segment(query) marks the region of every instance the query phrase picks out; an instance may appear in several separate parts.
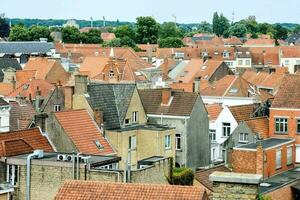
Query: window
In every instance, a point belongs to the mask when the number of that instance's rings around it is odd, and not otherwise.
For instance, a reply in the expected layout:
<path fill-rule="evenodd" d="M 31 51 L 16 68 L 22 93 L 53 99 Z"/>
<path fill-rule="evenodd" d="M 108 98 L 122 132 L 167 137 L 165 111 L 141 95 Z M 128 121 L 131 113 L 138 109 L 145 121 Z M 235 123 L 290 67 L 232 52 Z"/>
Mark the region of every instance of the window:
<path fill-rule="evenodd" d="M 176 134 L 176 150 L 181 150 L 181 134 Z"/>
<path fill-rule="evenodd" d="M 293 152 L 293 148 L 294 147 L 291 146 L 287 147 L 287 165 L 288 165 L 292 164 Z"/>
<path fill-rule="evenodd" d="M 223 54 L 223 58 L 229 58 L 230 54 L 231 53 L 224 51 L 226 52 L 221 53 Z"/>
<path fill-rule="evenodd" d="M 300 119 L 297 119 L 297 133 L 300 134 Z"/>
<path fill-rule="evenodd" d="M 216 158 L 216 149 L 214 147 L 212 150 L 212 160 L 215 160 Z"/>
<path fill-rule="evenodd" d="M 216 130 L 212 129 L 209 130 L 210 136 L 210 140 L 212 141 L 216 141 Z"/>
<path fill-rule="evenodd" d="M 110 71 L 109 73 L 109 77 L 114 77 L 114 71 Z"/>
<path fill-rule="evenodd" d="M 61 111 L 61 106 L 59 105 L 54 105 L 54 111 L 57 112 Z"/>
<path fill-rule="evenodd" d="M 285 63 L 284 65 L 287 66 L 289 65 L 289 60 L 285 60 L 284 64 Z"/>
<path fill-rule="evenodd" d="M 126 118 L 125 121 L 125 125 L 129 125 L 130 123 L 130 119 Z"/>
<path fill-rule="evenodd" d="M 238 60 L 238 65 L 241 65 L 239 66 L 243 65 L 243 60 Z"/>
<path fill-rule="evenodd" d="M 277 149 L 276 152 L 276 169 L 282 168 L 281 167 L 281 152 L 282 150 L 281 149 Z"/>
<path fill-rule="evenodd" d="M 287 133 L 288 125 L 287 118 L 275 118 L 275 132 L 278 133 Z"/>
<path fill-rule="evenodd" d="M 230 125 L 231 127 L 230 123 L 224 123 L 221 125 L 223 125 L 222 129 L 223 131 L 223 135 L 222 133 L 223 137 L 228 137 L 230 134 L 230 130 L 231 128 Z"/>
<path fill-rule="evenodd" d="M 133 113 L 132 111 L 132 123 L 138 123 L 138 111 L 134 111 Z"/>
<path fill-rule="evenodd" d="M 248 142 L 248 133 L 240 133 L 239 136 L 239 142 L 246 143 Z"/>
<path fill-rule="evenodd" d="M 300 60 L 296 60 L 296 65 L 300 65 Z"/>
<path fill-rule="evenodd" d="M 233 66 L 233 62 L 224 62 L 228 65 L 226 66 Z"/>
<path fill-rule="evenodd" d="M 246 60 L 246 65 L 248 66 L 252 65 L 250 63 L 250 60 Z"/>
<path fill-rule="evenodd" d="M 7 182 L 14 186 L 17 184 L 18 178 L 18 166 L 14 165 L 7 165 Z"/>
<path fill-rule="evenodd" d="M 129 149 L 133 150 L 136 149 L 136 136 L 129 136 Z"/>
<path fill-rule="evenodd" d="M 165 149 L 170 149 L 171 147 L 171 136 L 169 135 L 165 135 Z"/>

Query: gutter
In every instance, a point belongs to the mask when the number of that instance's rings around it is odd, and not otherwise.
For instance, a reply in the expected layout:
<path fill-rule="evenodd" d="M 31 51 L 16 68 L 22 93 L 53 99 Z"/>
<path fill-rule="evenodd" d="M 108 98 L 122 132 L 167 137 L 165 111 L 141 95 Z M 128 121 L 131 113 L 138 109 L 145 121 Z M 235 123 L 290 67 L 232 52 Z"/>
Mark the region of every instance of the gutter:
<path fill-rule="evenodd" d="M 159 118 L 163 118 L 176 119 L 188 119 L 191 117 L 189 116 L 179 116 L 165 115 L 161 115 L 151 114 L 147 114 L 147 117 Z"/>

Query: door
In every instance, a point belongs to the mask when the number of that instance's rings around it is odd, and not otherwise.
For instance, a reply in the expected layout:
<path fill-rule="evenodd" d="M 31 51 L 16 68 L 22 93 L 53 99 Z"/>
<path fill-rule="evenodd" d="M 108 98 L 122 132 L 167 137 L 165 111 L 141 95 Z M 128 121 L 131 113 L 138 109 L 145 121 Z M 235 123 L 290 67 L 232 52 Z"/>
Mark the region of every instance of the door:
<path fill-rule="evenodd" d="M 300 163 L 300 146 L 296 146 L 296 162 L 299 163 Z"/>

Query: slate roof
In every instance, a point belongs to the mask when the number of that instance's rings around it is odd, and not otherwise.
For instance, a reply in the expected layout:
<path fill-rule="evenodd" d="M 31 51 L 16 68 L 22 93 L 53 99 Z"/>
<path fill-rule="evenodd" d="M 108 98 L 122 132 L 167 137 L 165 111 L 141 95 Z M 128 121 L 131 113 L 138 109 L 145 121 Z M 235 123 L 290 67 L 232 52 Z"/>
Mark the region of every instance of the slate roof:
<path fill-rule="evenodd" d="M 143 105 L 147 114 L 149 114 L 162 115 L 160 114 L 175 116 L 190 116 L 193 109 L 198 96 L 196 93 L 192 93 L 179 91 L 171 91 L 171 95 L 173 99 L 171 101 L 170 105 L 166 106 L 167 105 L 161 105 L 162 103 L 162 89 L 148 89 L 144 90 L 139 90 L 139 92 L 142 102 Z"/>
<path fill-rule="evenodd" d="M 0 82 L 2 82 L 4 77 L 4 70 L 7 68 L 12 68 L 16 70 L 22 70 L 22 69 L 20 65 L 16 59 L 12 58 L 0 58 Z M 1 46 L 1 42 L 0 44 Z M 1 50 L 0 52 L 1 54 Z"/>
<path fill-rule="evenodd" d="M 300 107 L 300 86 L 299 88 L 300 82 L 300 75 L 285 75 L 284 79 L 283 77 L 282 83 L 277 92 L 275 96 L 274 100 L 272 104 L 272 108 L 290 108 L 299 109 Z"/>
<path fill-rule="evenodd" d="M 28 153 L 32 152 L 32 150 L 41 149 L 47 152 L 52 152 L 54 151 L 51 145 L 46 137 L 42 135 L 39 128 L 32 128 L 34 129 L 29 129 L 11 132 L 1 133 L 0 136 L 0 156 L 10 156 Z"/>
<path fill-rule="evenodd" d="M 283 145 L 283 144 L 288 142 L 292 142 L 295 140 L 291 138 L 282 139 L 284 138 L 267 138 L 269 139 L 262 140 L 261 143 L 263 149 L 271 148 L 278 145 Z M 259 144 L 258 142 L 254 143 L 238 146 L 240 147 L 235 147 L 238 149 L 256 149 Z"/>
<path fill-rule="evenodd" d="M 88 111 L 84 109 L 74 110 L 59 112 L 55 112 L 54 114 L 58 122 L 62 127 L 64 131 L 73 142 L 79 152 L 86 154 L 101 155 L 106 155 L 114 153 L 112 146 L 108 143 L 107 139 L 101 133 L 99 128 L 94 120 L 88 112 Z M 98 148 L 95 143 L 97 140 L 101 144 L 102 148 Z"/>
<path fill-rule="evenodd" d="M 118 84 L 90 84 L 87 89 L 89 96 L 87 98 L 93 110 L 99 109 L 103 111 L 103 116 L 104 124 L 106 129 L 116 129 L 121 128 L 121 126 L 124 122 L 126 113 L 134 91 L 137 85 L 133 84 L 129 84 L 122 83 Z"/>
<path fill-rule="evenodd" d="M 0 98 L 0 106 L 9 106 L 9 103 L 7 102 L 2 98 Z"/>
<path fill-rule="evenodd" d="M 0 53 L 11 54 L 19 53 L 26 54 L 36 53 L 40 53 L 44 54 L 48 52 L 51 52 L 51 49 L 55 49 L 54 45 L 53 43 L 41 42 L 0 42 Z"/>
<path fill-rule="evenodd" d="M 14 101 L 10 101 L 9 103 L 11 107 L 10 112 L 10 130 L 13 131 L 19 130 L 22 129 L 26 129 L 30 123 L 33 119 L 35 114 L 36 114 L 34 107 L 28 102 L 26 102 L 20 105 L 18 102 Z"/>
<path fill-rule="evenodd" d="M 105 199 L 109 200 L 116 199 L 123 199 L 138 200 L 142 199 L 171 200 L 208 200 L 204 187 L 185 186 L 171 185 L 149 184 L 125 183 L 107 183 L 92 181 L 73 181 L 66 181 L 60 189 L 54 200 L 76 200 Z"/>
<path fill-rule="evenodd" d="M 229 169 L 223 165 L 219 165 L 219 166 L 212 167 L 208 169 L 201 169 L 197 171 L 196 171 L 195 175 L 195 179 L 198 181 L 205 187 L 211 191 L 213 191 L 213 184 L 209 179 L 210 174 L 211 174 L 217 171 L 224 172 L 231 172 L 230 169 Z"/>
<path fill-rule="evenodd" d="M 249 105 L 244 105 L 232 106 L 228 107 L 230 111 L 238 123 L 239 122 L 244 121 L 250 119 L 252 114 L 254 113 L 255 109 L 255 105 L 253 104 L 247 104 Z"/>

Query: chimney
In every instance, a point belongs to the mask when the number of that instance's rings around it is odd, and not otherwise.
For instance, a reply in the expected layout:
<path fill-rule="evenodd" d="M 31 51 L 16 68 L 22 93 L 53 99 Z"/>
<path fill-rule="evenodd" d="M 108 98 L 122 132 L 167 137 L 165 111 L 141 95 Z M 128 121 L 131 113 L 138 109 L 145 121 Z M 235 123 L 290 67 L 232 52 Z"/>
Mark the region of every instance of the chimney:
<path fill-rule="evenodd" d="M 73 101 L 74 87 L 72 86 L 65 86 L 64 89 L 64 102 L 65 106 L 64 104 L 66 110 L 71 110 L 73 108 L 72 104 L 73 106 Z"/>
<path fill-rule="evenodd" d="M 39 86 L 37 86 L 37 88 L 35 92 L 35 109 L 37 113 L 40 113 L 40 109 L 41 99 L 41 91 L 39 90 Z"/>
<path fill-rule="evenodd" d="M 164 58 L 164 62 L 162 66 L 162 77 L 163 81 L 166 81 L 168 79 L 169 65 L 169 60 L 166 56 L 166 58 Z"/>
<path fill-rule="evenodd" d="M 258 141 L 257 151 L 255 152 L 257 152 L 256 159 L 256 174 L 260 174 L 260 175 L 264 176 L 264 153 L 261 143 L 261 141 Z"/>
<path fill-rule="evenodd" d="M 195 77 L 194 82 L 194 86 L 193 91 L 194 93 L 198 93 L 199 95 L 200 91 L 200 85 L 201 77 Z"/>
<path fill-rule="evenodd" d="M 11 81 L 13 90 L 17 89 L 16 88 L 16 81 L 14 76 L 13 76 Z"/>
<path fill-rule="evenodd" d="M 151 64 L 152 64 L 152 48 L 148 42 L 147 45 L 148 49 L 147 47 L 148 59 L 148 63 Z"/>
<path fill-rule="evenodd" d="M 253 200 L 257 199 L 259 192 L 259 185 L 262 178 L 262 176 L 257 174 L 236 173 L 230 172 L 221 172 L 215 171 L 217 172 L 213 172 L 209 177 L 209 181 L 213 182 L 213 187 L 212 200 L 229 199 L 234 199 Z"/>
<path fill-rule="evenodd" d="M 43 114 L 38 114 L 34 116 L 34 119 L 35 125 L 40 127 L 42 132 L 44 133 L 46 130 L 46 120 L 48 117 L 49 116 L 45 113 L 41 113 Z"/>
<path fill-rule="evenodd" d="M 87 93 L 88 75 L 87 77 L 87 75 L 83 75 L 77 74 L 79 75 L 75 75 L 75 95 L 82 95 Z"/>
<path fill-rule="evenodd" d="M 164 105 L 168 105 L 171 97 L 171 89 L 169 88 L 163 88 L 162 91 L 162 100 L 161 104 Z"/>

